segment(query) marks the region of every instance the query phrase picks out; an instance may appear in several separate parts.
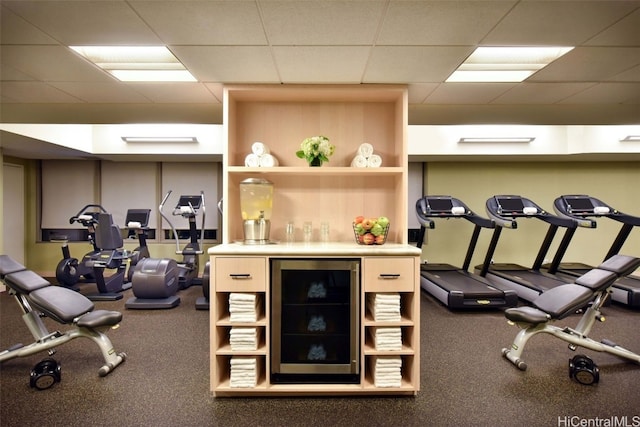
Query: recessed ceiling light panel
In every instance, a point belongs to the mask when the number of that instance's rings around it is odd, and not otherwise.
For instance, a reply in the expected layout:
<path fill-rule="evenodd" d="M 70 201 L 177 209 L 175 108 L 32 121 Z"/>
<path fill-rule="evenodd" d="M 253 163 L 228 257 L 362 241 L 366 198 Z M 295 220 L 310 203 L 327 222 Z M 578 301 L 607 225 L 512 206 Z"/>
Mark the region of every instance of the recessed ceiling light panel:
<path fill-rule="evenodd" d="M 521 82 L 556 59 L 570 51 L 574 47 L 478 47 L 445 82 Z"/>
<path fill-rule="evenodd" d="M 70 48 L 122 81 L 189 81 L 197 81 L 191 74 L 165 46 L 71 46 Z"/>

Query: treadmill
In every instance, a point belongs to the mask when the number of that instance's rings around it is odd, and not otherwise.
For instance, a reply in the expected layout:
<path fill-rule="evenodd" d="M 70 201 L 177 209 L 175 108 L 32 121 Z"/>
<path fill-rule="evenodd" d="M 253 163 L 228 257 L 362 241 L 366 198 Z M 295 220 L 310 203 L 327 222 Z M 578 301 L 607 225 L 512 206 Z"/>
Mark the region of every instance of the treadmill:
<path fill-rule="evenodd" d="M 512 290 L 502 290 L 490 284 L 486 279 L 468 271 L 475 247 L 482 228 L 495 228 L 493 221 L 479 216 L 472 212 L 461 200 L 448 196 L 425 196 L 416 202 L 416 213 L 421 226 L 417 247 L 421 249 L 427 227 L 434 230 L 435 224 L 433 219 L 444 218 L 464 219 L 474 224 L 474 229 L 464 262 L 463 267 L 456 267 L 449 264 L 421 264 L 420 272 L 421 287 L 448 307 L 455 309 L 471 309 L 513 307 L 517 305 L 518 299 L 517 293 Z"/>
<path fill-rule="evenodd" d="M 483 265 L 475 267 L 481 277 L 485 277 L 491 283 L 496 286 L 515 290 L 521 299 L 530 302 L 547 290 L 569 283 L 573 283 L 574 279 L 569 277 L 553 275 L 541 270 L 543 261 L 559 228 L 564 228 L 565 232 L 559 245 L 558 253 L 564 253 L 577 228 L 577 223 L 574 219 L 557 216 L 546 211 L 529 199 L 516 195 L 497 195 L 488 199 L 486 203 L 487 213 L 496 225 Z M 503 228 L 517 229 L 517 219 L 532 219 L 542 220 L 550 225 L 533 264 L 531 268 L 511 263 L 491 263 Z"/>
<path fill-rule="evenodd" d="M 619 253 L 633 228 L 640 226 L 640 217 L 625 214 L 596 198 L 586 195 L 564 195 L 557 198 L 554 202 L 554 209 L 558 215 L 576 220 L 580 226 L 587 228 L 596 228 L 597 224 L 593 218 L 605 217 L 621 223 L 622 226 L 604 259 L 604 261 Z M 640 308 L 640 278 L 632 276 L 627 276 L 618 279 L 613 285 L 611 296 L 612 300 L 633 308 Z M 553 262 L 546 267 L 550 274 L 564 274 L 570 277 L 578 277 L 595 267 L 586 264 L 573 262 L 561 262 L 564 252 L 555 257 Z"/>

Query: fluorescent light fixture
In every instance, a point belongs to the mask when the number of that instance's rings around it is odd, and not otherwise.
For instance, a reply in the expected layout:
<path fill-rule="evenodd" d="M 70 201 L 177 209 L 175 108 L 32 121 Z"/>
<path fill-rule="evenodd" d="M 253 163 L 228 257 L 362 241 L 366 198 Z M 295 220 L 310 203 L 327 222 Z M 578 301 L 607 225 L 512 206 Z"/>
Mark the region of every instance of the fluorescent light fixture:
<path fill-rule="evenodd" d="M 163 81 L 197 81 L 177 58 L 164 46 L 70 46 L 71 49 L 122 81 L 133 81 L 137 82 L 146 81 L 158 82 Z"/>
<path fill-rule="evenodd" d="M 528 143 L 534 141 L 536 137 L 461 137 L 457 143 Z"/>
<path fill-rule="evenodd" d="M 121 139 L 128 143 L 198 143 L 197 137 L 182 137 L 178 136 L 158 137 L 159 136 L 144 137 L 122 136 Z"/>
<path fill-rule="evenodd" d="M 627 135 L 627 136 L 619 140 L 621 142 L 640 142 L 640 135 Z"/>
<path fill-rule="evenodd" d="M 121 81 L 134 82 L 194 82 L 197 80 L 186 70 L 110 70 L 109 72 Z"/>
<path fill-rule="evenodd" d="M 449 77 L 445 82 L 521 82 L 550 63 L 573 49 L 573 47 L 478 47 Z"/>

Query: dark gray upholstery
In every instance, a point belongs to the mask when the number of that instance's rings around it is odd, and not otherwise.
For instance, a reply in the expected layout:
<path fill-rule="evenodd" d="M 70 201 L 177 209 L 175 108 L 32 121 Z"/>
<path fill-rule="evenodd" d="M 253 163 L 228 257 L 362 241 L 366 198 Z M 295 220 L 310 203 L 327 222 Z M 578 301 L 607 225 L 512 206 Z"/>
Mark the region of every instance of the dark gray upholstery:
<path fill-rule="evenodd" d="M 41 276 L 30 270 L 22 270 L 24 271 L 19 271 L 6 275 L 4 279 L 5 284 L 19 293 L 28 294 L 31 292 L 44 287 L 50 286 L 50 282 L 43 278 Z"/>
<path fill-rule="evenodd" d="M 534 325 L 547 322 L 551 319 L 548 314 L 538 309 L 533 307 L 524 306 L 522 307 L 514 308 L 510 308 L 505 310 L 505 317 L 510 320 L 514 322 L 521 322 L 528 323 Z"/>
<path fill-rule="evenodd" d="M 543 293 L 534 300 L 534 306 L 547 313 L 554 319 L 561 319 L 583 307 L 593 298 L 593 292 L 586 287 L 574 284 L 565 284 L 557 287 Z"/>
<path fill-rule="evenodd" d="M 5 275 L 9 274 L 26 269 L 23 265 L 14 260 L 7 255 L 0 255 L 0 279 L 4 279 Z"/>
<path fill-rule="evenodd" d="M 123 247 L 123 239 L 120 230 L 117 225 L 113 223 L 112 215 L 107 213 L 100 213 L 98 216 L 98 224 L 96 228 L 96 234 L 95 236 L 96 244 L 102 251 L 115 250 Z"/>
<path fill-rule="evenodd" d="M 94 309 L 94 304 L 87 298 L 83 295 L 64 287 L 58 286 L 49 286 L 34 291 L 29 294 L 29 299 L 37 309 L 41 311 L 47 316 L 61 323 L 70 324 L 78 317 L 91 311 Z"/>
<path fill-rule="evenodd" d="M 618 254 L 613 256 L 598 266 L 597 268 L 614 272 L 619 276 L 627 276 L 640 267 L 640 258 L 630 257 L 632 256 L 622 255 Z"/>
<path fill-rule="evenodd" d="M 577 284 L 588 288 L 594 291 L 594 292 L 608 287 L 612 285 L 618 277 L 616 273 L 610 271 L 604 270 L 598 268 L 589 271 L 576 279 L 575 282 Z"/>

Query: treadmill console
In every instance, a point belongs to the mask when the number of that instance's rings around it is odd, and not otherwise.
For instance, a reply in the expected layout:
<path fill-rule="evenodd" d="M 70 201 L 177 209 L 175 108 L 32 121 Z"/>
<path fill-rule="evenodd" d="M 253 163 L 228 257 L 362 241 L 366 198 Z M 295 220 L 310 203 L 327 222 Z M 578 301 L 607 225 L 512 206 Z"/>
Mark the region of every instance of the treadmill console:
<path fill-rule="evenodd" d="M 430 214 L 435 215 L 441 215 L 450 214 L 452 210 L 453 206 L 453 202 L 452 202 L 451 198 L 433 198 L 429 197 L 426 198 L 427 202 L 427 209 Z"/>
<path fill-rule="evenodd" d="M 424 196 L 420 202 L 421 214 L 426 217 L 447 217 L 464 215 L 467 211 L 467 207 L 460 201 L 449 196 Z"/>
<path fill-rule="evenodd" d="M 511 217 L 526 216 L 534 215 L 539 213 L 538 208 L 532 203 L 525 203 L 525 199 L 518 196 L 496 196 L 494 197 L 497 208 L 497 214 L 501 216 Z"/>
<path fill-rule="evenodd" d="M 560 197 L 563 203 L 560 206 L 566 215 L 582 217 L 607 215 L 613 211 L 609 206 L 594 198 L 584 195 L 565 195 Z"/>

